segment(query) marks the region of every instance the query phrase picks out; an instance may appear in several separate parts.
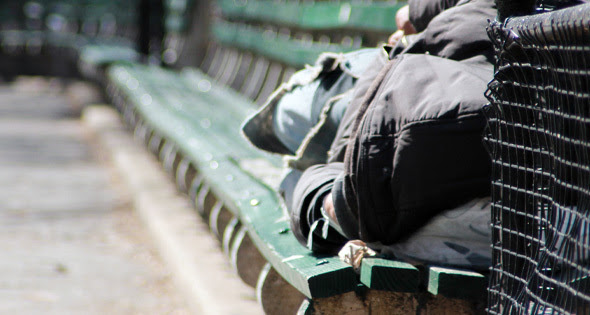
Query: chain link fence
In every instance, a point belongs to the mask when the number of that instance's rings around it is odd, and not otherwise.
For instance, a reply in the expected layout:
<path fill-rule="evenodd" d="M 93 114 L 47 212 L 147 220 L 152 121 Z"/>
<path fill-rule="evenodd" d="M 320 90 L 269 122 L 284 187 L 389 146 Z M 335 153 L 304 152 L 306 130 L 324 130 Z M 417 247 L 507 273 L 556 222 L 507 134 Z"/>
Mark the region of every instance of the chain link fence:
<path fill-rule="evenodd" d="M 573 7 L 532 15 L 511 18 L 503 22 L 492 22 L 488 31 L 496 47 L 497 65 L 496 73 L 486 92 L 491 104 L 486 109 L 489 127 L 486 139 L 493 161 L 492 196 L 493 265 L 491 273 L 488 300 L 488 312 L 492 314 L 590 314 L 590 48 L 590 5 L 579 5 Z M 569 3 L 554 1 L 537 6 L 537 11 L 549 11 Z M 499 2 L 499 17 L 511 16 L 504 6 Z"/>

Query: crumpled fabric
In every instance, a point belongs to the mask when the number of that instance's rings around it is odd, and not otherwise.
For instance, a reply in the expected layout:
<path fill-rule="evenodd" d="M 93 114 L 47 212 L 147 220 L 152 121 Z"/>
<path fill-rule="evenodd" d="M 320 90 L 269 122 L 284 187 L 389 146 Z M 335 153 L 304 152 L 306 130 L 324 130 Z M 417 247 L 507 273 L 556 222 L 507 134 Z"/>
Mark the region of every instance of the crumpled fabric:
<path fill-rule="evenodd" d="M 246 119 L 241 128 L 243 136 L 253 145 L 259 149 L 273 153 L 285 155 L 289 158 L 285 161 L 290 167 L 302 170 L 312 165 L 325 162 L 330 145 L 335 135 L 338 124 L 331 121 L 342 114 L 350 100 L 348 93 L 375 57 L 381 54 L 383 58 L 388 58 L 385 50 L 381 48 L 367 48 L 345 53 L 322 53 L 314 66 L 308 66 L 292 75 L 288 82 L 283 83 L 268 99 L 258 111 Z"/>
<path fill-rule="evenodd" d="M 360 270 L 361 265 L 363 257 L 369 257 L 376 256 L 377 253 L 368 247 L 363 241 L 359 240 L 351 240 L 344 245 L 338 254 L 340 260 L 352 266 L 357 274 Z"/>
<path fill-rule="evenodd" d="M 381 245 L 369 243 L 371 247 L 379 251 L 381 255 L 398 259 L 415 264 L 431 264 L 472 269 L 476 270 L 487 271 L 492 264 L 491 237 L 491 198 L 489 197 L 476 198 L 458 207 L 443 212 L 433 218 L 424 226 L 404 240 L 390 245 Z"/>

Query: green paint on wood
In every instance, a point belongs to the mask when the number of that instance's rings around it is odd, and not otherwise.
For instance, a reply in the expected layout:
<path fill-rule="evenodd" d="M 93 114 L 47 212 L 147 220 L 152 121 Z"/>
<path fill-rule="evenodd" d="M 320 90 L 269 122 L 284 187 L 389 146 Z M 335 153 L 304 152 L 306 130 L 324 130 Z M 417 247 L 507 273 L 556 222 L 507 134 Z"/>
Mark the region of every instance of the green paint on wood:
<path fill-rule="evenodd" d="M 116 45 L 99 45 L 95 44 L 93 45 L 88 45 L 83 47 L 80 52 L 80 61 L 97 66 L 115 63 L 118 62 L 134 62 L 139 59 L 139 55 L 136 50 L 129 47 Z"/>
<path fill-rule="evenodd" d="M 451 298 L 470 299 L 476 300 L 484 298 L 487 286 L 487 278 L 483 275 L 474 271 L 437 267 L 430 267 L 428 270 L 428 291 L 434 295 L 440 295 Z"/>
<path fill-rule="evenodd" d="M 344 2 L 335 3 L 331 2 L 294 3 L 284 2 L 280 3 L 256 0 L 252 1 L 218 0 L 218 4 L 226 18 L 271 23 L 302 29 L 313 30 L 348 29 L 355 30 L 392 32 L 396 31 L 395 18 L 396 11 L 407 3 L 405 2 L 377 2 L 369 4 Z"/>
<path fill-rule="evenodd" d="M 225 22 L 218 22 L 212 25 L 212 33 L 216 40 L 220 43 L 245 50 L 251 51 L 259 55 L 288 64 L 295 67 L 302 67 L 307 64 L 313 64 L 321 53 L 326 52 L 346 52 L 355 49 L 355 47 L 332 44 L 327 44 L 293 39 L 274 33 L 260 29 L 254 27 Z"/>
<path fill-rule="evenodd" d="M 369 288 L 379 290 L 402 292 L 417 292 L 420 281 L 420 273 L 418 269 L 412 265 L 404 262 L 389 260 L 378 258 L 364 258 L 361 265 L 361 282 Z"/>
<path fill-rule="evenodd" d="M 343 263 L 336 257 L 315 257 L 296 240 L 292 233 L 279 232 L 288 230 L 289 224 L 286 213 L 276 192 L 251 173 L 240 167 L 240 161 L 245 155 L 262 157 L 262 153 L 247 145 L 239 145 L 238 141 L 245 142 L 235 133 L 239 128 L 239 120 L 229 120 L 231 106 L 238 106 L 211 92 L 213 86 L 204 93 L 192 85 L 183 85 L 181 80 L 194 83 L 204 79 L 197 73 L 187 74 L 191 80 L 160 68 L 134 65 L 120 65 L 109 68 L 108 76 L 147 123 L 162 136 L 179 148 L 180 152 L 194 164 L 210 186 L 213 193 L 224 202 L 227 209 L 238 215 L 242 224 L 248 228 L 248 233 L 263 255 L 284 278 L 296 288 L 310 298 L 331 296 L 354 290 L 358 282 L 357 277 L 351 267 Z M 199 115 L 208 115 L 209 123 L 203 125 Z M 241 117 L 241 110 L 236 110 L 235 117 Z M 231 181 L 226 180 L 228 173 L 233 177 Z M 184 93 L 192 96 L 181 97 Z"/>

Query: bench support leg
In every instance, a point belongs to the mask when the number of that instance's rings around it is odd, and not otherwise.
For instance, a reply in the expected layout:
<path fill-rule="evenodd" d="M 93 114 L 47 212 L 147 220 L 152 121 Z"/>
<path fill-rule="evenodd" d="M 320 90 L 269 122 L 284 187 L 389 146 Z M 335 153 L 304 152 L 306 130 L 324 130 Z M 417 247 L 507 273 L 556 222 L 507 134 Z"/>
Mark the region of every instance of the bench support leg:
<path fill-rule="evenodd" d="M 163 144 L 163 138 L 158 135 L 154 131 L 148 141 L 148 147 L 151 152 L 157 156 L 158 156 L 160 151 Z"/>
<path fill-rule="evenodd" d="M 225 228 L 224 231 L 222 239 L 222 248 L 225 254 L 229 257 L 231 256 L 231 245 L 234 241 L 238 230 L 240 229 L 241 225 L 237 217 L 232 217 L 231 219 Z"/>
<path fill-rule="evenodd" d="M 230 252 L 231 262 L 241 279 L 247 284 L 252 287 L 256 287 L 258 276 L 266 263 L 266 259 L 262 256 L 248 235 L 246 227 L 242 226 L 238 231 L 231 248 L 231 254 Z"/>
<path fill-rule="evenodd" d="M 269 263 L 266 263 L 259 276 L 256 290 L 257 294 L 257 298 L 266 315 L 296 314 L 303 300 L 305 300 L 305 296 L 283 279 Z"/>
<path fill-rule="evenodd" d="M 212 233 L 217 237 L 220 242 L 223 238 L 223 233 L 226 227 L 229 223 L 233 216 L 233 214 L 225 208 L 222 202 L 217 201 L 213 208 L 209 217 L 209 226 Z"/>
<path fill-rule="evenodd" d="M 189 184 L 192 180 L 192 178 L 188 181 L 186 180 L 190 177 L 194 177 L 194 173 L 189 175 L 190 172 L 195 172 L 191 165 L 189 160 L 185 158 L 182 158 L 178 165 L 176 169 L 175 176 L 177 188 L 182 192 L 187 192 L 188 188 L 187 181 Z"/>

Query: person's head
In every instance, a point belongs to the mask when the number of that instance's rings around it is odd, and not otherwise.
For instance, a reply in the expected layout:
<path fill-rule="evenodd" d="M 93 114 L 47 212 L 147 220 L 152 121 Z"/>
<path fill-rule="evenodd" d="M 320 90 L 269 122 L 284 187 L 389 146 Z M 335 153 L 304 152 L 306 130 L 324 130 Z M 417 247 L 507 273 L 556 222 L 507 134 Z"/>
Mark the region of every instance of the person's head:
<path fill-rule="evenodd" d="M 410 21 L 409 16 L 409 6 L 407 5 L 398 10 L 396 14 L 396 23 L 397 31 L 395 32 L 389 37 L 388 42 L 391 45 L 395 45 L 402 37 L 406 35 L 415 34 L 416 30 Z"/>

